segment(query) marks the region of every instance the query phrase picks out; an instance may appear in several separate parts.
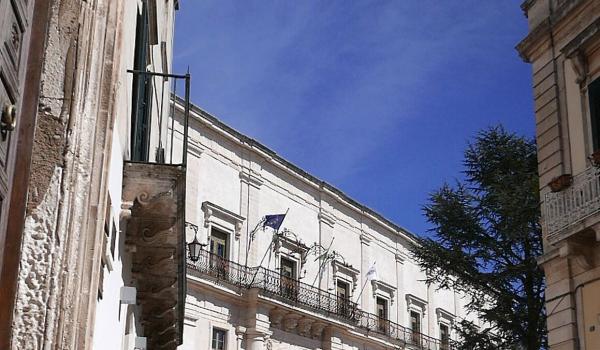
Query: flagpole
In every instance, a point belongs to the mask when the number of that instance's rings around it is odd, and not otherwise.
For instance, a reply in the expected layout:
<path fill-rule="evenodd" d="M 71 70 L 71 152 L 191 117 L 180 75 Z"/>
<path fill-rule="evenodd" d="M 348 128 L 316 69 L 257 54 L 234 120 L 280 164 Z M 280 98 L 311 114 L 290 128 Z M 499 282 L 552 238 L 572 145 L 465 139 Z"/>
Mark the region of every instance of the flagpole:
<path fill-rule="evenodd" d="M 273 244 L 281 226 L 286 216 L 289 211 L 288 207 L 280 224 L 277 229 L 276 229 L 271 241 L 256 270 L 255 274 L 254 274 L 250 284 L 251 286 L 254 281 L 258 272 L 261 267 L 264 260 L 267 254 L 271 249 L 271 247 Z"/>
<path fill-rule="evenodd" d="M 366 286 L 369 280 L 368 278 L 367 278 L 361 290 L 361 291 L 358 296 L 357 299 L 356 303 L 360 304 L 360 297 L 361 297 Z"/>
<path fill-rule="evenodd" d="M 365 283 L 364 283 L 360 293 L 359 294 L 357 298 L 357 303 L 361 302 L 360 301 L 360 297 L 361 297 L 368 282 L 370 280 L 369 275 L 370 272 L 373 267 L 375 267 L 376 261 L 372 264 L 372 265 L 367 272 L 366 279 Z M 377 275 L 376 270 L 375 268 L 375 275 Z"/>

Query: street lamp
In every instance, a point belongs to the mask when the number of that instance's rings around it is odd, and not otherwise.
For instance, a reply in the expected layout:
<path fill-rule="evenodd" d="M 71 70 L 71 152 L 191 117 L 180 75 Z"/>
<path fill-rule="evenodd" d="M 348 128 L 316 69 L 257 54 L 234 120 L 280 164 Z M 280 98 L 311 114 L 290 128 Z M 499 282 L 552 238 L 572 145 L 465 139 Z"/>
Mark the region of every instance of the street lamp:
<path fill-rule="evenodd" d="M 188 246 L 188 251 L 189 257 L 192 262 L 195 262 L 199 260 L 201 252 L 203 249 L 207 244 L 203 244 L 199 242 L 197 238 L 198 226 L 194 224 L 187 222 L 185 223 L 186 227 L 191 227 L 194 232 L 194 237 L 193 241 L 187 244 Z"/>

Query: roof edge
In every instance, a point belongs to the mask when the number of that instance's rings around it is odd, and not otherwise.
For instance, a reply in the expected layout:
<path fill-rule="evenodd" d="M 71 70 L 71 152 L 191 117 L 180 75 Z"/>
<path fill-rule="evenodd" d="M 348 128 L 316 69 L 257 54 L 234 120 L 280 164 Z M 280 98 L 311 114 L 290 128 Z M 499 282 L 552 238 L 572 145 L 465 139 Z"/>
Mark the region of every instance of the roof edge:
<path fill-rule="evenodd" d="M 414 243 L 420 238 L 417 235 L 405 228 L 391 221 L 373 209 L 359 202 L 348 195 L 341 190 L 325 181 L 318 178 L 282 157 L 272 150 L 258 141 L 240 132 L 226 124 L 216 117 L 193 103 L 189 103 L 191 111 L 219 127 L 222 131 L 239 140 L 242 146 L 245 142 L 248 146 L 256 148 L 268 155 L 272 159 L 264 158 L 268 162 L 275 163 L 274 165 L 279 165 L 274 162 L 275 160 L 285 167 L 288 171 L 292 172 L 319 187 L 323 188 L 331 192 L 347 203 L 351 207 L 369 215 L 384 224 L 390 227 L 399 235 Z M 185 101 L 179 96 L 175 96 L 176 103 L 183 108 Z"/>

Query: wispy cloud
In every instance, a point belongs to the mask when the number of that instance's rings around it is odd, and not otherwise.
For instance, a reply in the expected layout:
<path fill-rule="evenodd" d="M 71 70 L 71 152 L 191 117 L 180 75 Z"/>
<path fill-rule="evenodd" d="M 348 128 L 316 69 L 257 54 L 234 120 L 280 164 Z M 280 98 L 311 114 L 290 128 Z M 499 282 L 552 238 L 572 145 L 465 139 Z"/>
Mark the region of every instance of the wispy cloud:
<path fill-rule="evenodd" d="M 424 156 L 432 157 L 424 147 L 424 139 L 443 134 L 460 116 L 435 114 L 459 112 L 461 95 L 493 88 L 500 76 L 493 66 L 504 66 L 506 58 L 516 56 L 511 50 L 524 27 L 511 28 L 506 13 L 519 15 L 518 1 L 489 2 L 480 0 L 458 1 L 423 0 L 411 1 L 211 1 L 183 2 L 177 25 L 175 63 L 183 66 L 191 65 L 193 77 L 193 100 L 239 130 L 257 139 L 316 175 L 334 183 L 348 183 L 375 165 L 371 160 L 384 154 L 397 159 L 412 159 L 413 147 L 419 147 Z"/>

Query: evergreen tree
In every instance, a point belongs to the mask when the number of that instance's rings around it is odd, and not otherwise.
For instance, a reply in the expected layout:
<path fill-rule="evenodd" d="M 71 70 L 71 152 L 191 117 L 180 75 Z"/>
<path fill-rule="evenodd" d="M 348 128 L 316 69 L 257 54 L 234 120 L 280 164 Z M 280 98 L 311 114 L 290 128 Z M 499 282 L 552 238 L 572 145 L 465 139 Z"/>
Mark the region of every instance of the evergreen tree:
<path fill-rule="evenodd" d="M 544 306 L 544 276 L 535 259 L 542 253 L 536 149 L 534 142 L 506 131 L 502 126 L 483 130 L 467 148 L 464 157 L 464 179 L 453 185 L 446 184 L 430 195 L 428 204 L 424 206 L 424 212 L 432 227 L 433 238 L 422 238 L 413 253 L 427 274 L 427 282 L 436 284 L 443 288 L 452 288 L 466 295 L 468 309 L 476 312 L 488 325 L 480 328 L 465 320 L 456 323 L 456 329 L 463 342 L 461 349 L 523 349 L 534 350 L 546 348 L 546 320 Z"/>

